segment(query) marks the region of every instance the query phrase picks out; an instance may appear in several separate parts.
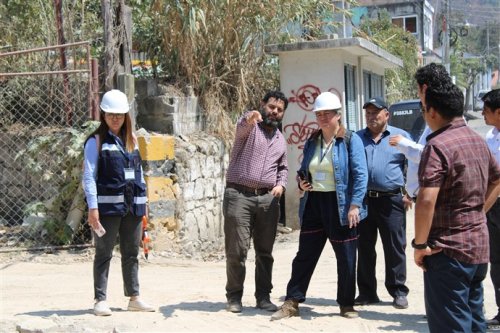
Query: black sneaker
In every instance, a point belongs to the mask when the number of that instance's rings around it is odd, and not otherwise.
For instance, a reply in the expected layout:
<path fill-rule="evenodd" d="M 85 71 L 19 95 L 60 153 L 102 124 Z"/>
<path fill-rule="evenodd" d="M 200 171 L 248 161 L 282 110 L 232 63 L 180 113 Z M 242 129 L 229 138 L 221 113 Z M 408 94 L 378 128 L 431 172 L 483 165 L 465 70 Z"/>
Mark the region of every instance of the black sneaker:
<path fill-rule="evenodd" d="M 259 309 L 272 312 L 278 311 L 278 307 L 274 304 L 268 299 L 261 299 L 263 300 L 258 300 L 256 306 Z"/>
<path fill-rule="evenodd" d="M 394 297 L 393 304 L 394 308 L 400 309 L 404 309 L 408 308 L 408 304 L 407 297 L 402 295 Z"/>
<path fill-rule="evenodd" d="M 228 301 L 227 305 L 226 310 L 233 313 L 238 313 L 242 312 L 242 305 L 241 301 Z"/>
<path fill-rule="evenodd" d="M 487 321 L 487 328 L 490 329 L 495 329 L 500 328 L 500 314 L 497 315 L 497 316 L 492 319 Z"/>
<path fill-rule="evenodd" d="M 380 302 L 380 298 L 379 300 L 378 296 L 372 297 L 370 297 L 362 295 L 360 295 L 355 299 L 354 304 L 357 305 L 364 305 L 375 304 Z"/>

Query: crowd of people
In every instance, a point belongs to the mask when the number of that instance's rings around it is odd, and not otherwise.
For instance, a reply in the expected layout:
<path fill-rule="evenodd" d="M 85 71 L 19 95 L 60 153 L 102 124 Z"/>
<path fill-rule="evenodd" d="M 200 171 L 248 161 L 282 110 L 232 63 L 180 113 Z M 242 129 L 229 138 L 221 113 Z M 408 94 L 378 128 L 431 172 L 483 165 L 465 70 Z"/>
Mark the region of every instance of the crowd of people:
<path fill-rule="evenodd" d="M 342 317 L 358 318 L 356 307 L 379 303 L 376 274 L 376 244 L 379 234 L 382 242 L 385 264 L 385 287 L 393 299 L 392 305 L 399 310 L 408 308 L 406 277 L 406 213 L 415 204 L 415 237 L 411 242 L 415 264 L 423 270 L 426 317 L 430 331 L 485 332 L 488 326 L 500 326 L 500 89 L 492 90 L 483 97 L 485 123 L 493 127 L 484 139 L 468 127 L 464 118 L 464 97 L 443 66 L 432 63 L 418 69 L 415 75 L 423 117 L 427 126 L 416 143 L 406 131 L 389 125 L 388 107 L 383 97 L 371 97 L 363 106 L 367 127 L 354 133 L 342 126 L 342 103 L 334 93 L 324 92 L 317 96 L 313 110 L 319 128 L 306 139 L 301 163 L 296 179 L 301 198 L 299 207 L 300 231 L 298 251 L 292 263 L 291 277 L 286 287 L 285 302 L 279 307 L 271 301 L 274 244 L 281 210 L 282 198 L 288 185 L 287 145 L 280 128 L 289 101 L 281 91 L 270 91 L 262 99 L 259 110 L 246 111 L 237 122 L 235 139 L 227 172 L 223 203 L 226 264 L 226 310 L 236 313 L 241 312 L 248 251 L 252 243 L 255 250 L 255 302 L 257 308 L 272 312 L 271 321 L 299 315 L 299 304 L 305 301 L 311 279 L 326 242 L 331 244 L 337 260 L 337 302 Z M 113 90 L 104 95 L 101 104 L 101 125 L 85 142 L 83 182 L 88 206 L 89 224 L 96 233 L 96 251 L 94 265 L 95 315 L 102 316 L 112 313 L 106 301 L 107 280 L 113 247 L 119 234 L 125 297 L 130 297 L 128 311 L 152 311 L 156 310 L 139 298 L 138 266 L 137 257 L 141 234 L 141 217 L 147 214 L 146 188 L 135 136 L 132 131 L 128 103 L 123 93 Z M 483 284 L 489 265 L 498 312 L 492 319 L 486 320 L 483 311 Z"/>

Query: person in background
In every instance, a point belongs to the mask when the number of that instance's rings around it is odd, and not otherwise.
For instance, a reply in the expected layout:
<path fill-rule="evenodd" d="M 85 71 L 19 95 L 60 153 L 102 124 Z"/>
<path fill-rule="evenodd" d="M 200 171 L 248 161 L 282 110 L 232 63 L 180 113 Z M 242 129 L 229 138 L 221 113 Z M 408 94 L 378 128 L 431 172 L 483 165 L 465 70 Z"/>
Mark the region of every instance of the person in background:
<path fill-rule="evenodd" d="M 492 203 L 488 202 L 484 206 L 491 206 L 491 209 L 487 211 L 487 224 L 489 233 L 490 247 L 490 276 L 493 284 L 496 304 L 497 304 L 497 313 L 492 319 L 487 322 L 488 327 L 492 328 L 500 326 L 500 196 L 491 196 Z M 494 127 L 486 133 L 486 141 L 488 146 L 498 165 L 500 166 L 500 89 L 495 89 L 484 95 L 482 99 L 484 103 L 482 112 L 486 124 Z"/>
<path fill-rule="evenodd" d="M 406 176 L 406 197 L 404 199 L 407 204 L 408 209 L 412 207 L 412 202 L 415 202 L 418 192 L 418 168 L 422 152 L 427 140 L 426 139 L 431 132 L 430 128 L 426 125 L 424 130 L 417 142 L 415 142 L 400 135 L 394 135 L 390 137 L 389 144 L 395 147 L 404 154 L 408 161 Z M 431 63 L 416 70 L 415 77 L 418 88 L 418 94 L 422 107 L 425 105 L 425 92 L 428 86 L 452 85 L 451 78 L 443 65 Z"/>
<path fill-rule="evenodd" d="M 119 235 L 121 262 L 125 296 L 130 297 L 127 310 L 132 311 L 140 311 L 151 312 L 156 310 L 139 298 L 138 261 L 139 248 L 142 232 L 142 218 L 146 213 L 146 187 L 136 138 L 133 132 L 128 100 L 125 94 L 118 90 L 110 90 L 104 94 L 100 105 L 101 111 L 101 124 L 87 139 L 84 146 L 83 184 L 88 206 L 88 222 L 93 230 L 98 230 L 101 225 L 105 231 L 104 235 L 98 237 L 94 236 L 95 244 L 95 255 L 93 267 L 95 304 L 94 313 L 98 316 L 110 316 L 112 312 L 107 302 L 107 287 L 110 264 L 117 237 Z"/>
<path fill-rule="evenodd" d="M 368 178 L 365 156 L 361 140 L 355 133 L 349 132 L 341 125 L 341 104 L 339 98 L 331 92 L 323 92 L 316 98 L 313 111 L 316 116 L 320 129 L 312 134 L 306 142 L 303 152 L 303 158 L 299 173 L 298 185 L 303 194 L 300 204 L 299 215 L 301 226 L 298 251 L 292 263 L 292 275 L 287 287 L 285 302 L 277 312 L 271 316 L 271 321 L 299 315 L 298 304 L 305 301 L 307 290 L 315 268 L 327 240 L 332 244 L 337 260 L 338 283 L 337 288 L 337 302 L 340 307 L 340 315 L 347 318 L 355 318 L 359 315 L 354 308 L 356 264 L 357 225 L 366 215 L 364 200 Z"/>
<path fill-rule="evenodd" d="M 357 279 L 359 294 L 355 301 L 355 305 L 366 305 L 380 302 L 377 292 L 376 267 L 376 253 L 377 229 L 380 234 L 384 250 L 385 264 L 385 287 L 393 298 L 393 307 L 400 309 L 404 309 L 408 307 L 407 295 L 410 289 L 405 285 L 406 279 L 406 257 L 405 253 L 406 243 L 406 209 L 403 200 L 403 188 L 405 184 L 405 178 L 404 171 L 406 163 L 405 156 L 395 148 L 389 145 L 389 136 L 400 134 L 407 138 L 411 138 L 409 134 L 404 130 L 388 125 L 389 114 L 385 101 L 379 97 L 374 97 L 364 104 L 367 127 L 357 132 L 362 140 L 367 158 L 368 172 L 368 216 L 359 226 Z"/>
<path fill-rule="evenodd" d="M 433 132 L 429 136 L 421 158 L 419 169 L 419 183 L 420 187 L 415 210 L 415 237 L 412 243 L 415 264 L 423 269 L 425 306 L 428 324 L 430 332 L 486 332 L 486 325 L 483 312 L 483 288 L 482 283 L 487 273 L 487 263 L 489 259 L 488 233 L 485 212 L 493 202 L 492 197 L 496 198 L 500 189 L 500 169 L 483 139 L 467 126 L 463 118 L 464 108 L 464 98 L 460 89 L 455 85 L 429 86 L 426 91 L 424 119 Z"/>
<path fill-rule="evenodd" d="M 272 252 L 277 230 L 280 212 L 280 198 L 285 191 L 288 173 L 286 142 L 279 128 L 289 101 L 281 91 L 271 91 L 266 94 L 261 102 L 260 111 L 246 111 L 238 121 L 233 149 L 226 176 L 226 185 L 223 201 L 227 284 L 226 286 L 227 310 L 234 313 L 242 312 L 243 286 L 246 272 L 245 263 L 252 238 L 256 256 L 255 283 L 256 287 L 255 294 L 257 308 L 273 312 L 277 310 L 277 306 L 271 302 L 273 257 Z"/>

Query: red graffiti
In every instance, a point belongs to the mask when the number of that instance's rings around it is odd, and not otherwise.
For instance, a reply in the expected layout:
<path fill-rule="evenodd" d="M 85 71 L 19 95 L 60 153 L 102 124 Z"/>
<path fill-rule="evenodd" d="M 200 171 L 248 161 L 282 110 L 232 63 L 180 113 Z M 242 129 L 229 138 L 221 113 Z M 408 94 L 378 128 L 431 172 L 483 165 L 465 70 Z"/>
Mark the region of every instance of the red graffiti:
<path fill-rule="evenodd" d="M 314 121 L 306 123 L 307 117 L 305 114 L 302 121 L 303 122 L 299 124 L 298 122 L 286 125 L 283 130 L 284 136 L 288 136 L 287 141 L 288 144 L 299 145 L 298 148 L 303 150 L 303 144 L 307 139 L 311 133 L 319 128 L 318 124 Z"/>
<path fill-rule="evenodd" d="M 289 98 L 289 103 L 296 103 L 302 109 L 306 111 L 312 111 L 313 105 L 316 98 L 322 91 L 316 86 L 309 84 L 301 87 L 296 92 L 292 89 L 291 93 L 293 96 Z"/>

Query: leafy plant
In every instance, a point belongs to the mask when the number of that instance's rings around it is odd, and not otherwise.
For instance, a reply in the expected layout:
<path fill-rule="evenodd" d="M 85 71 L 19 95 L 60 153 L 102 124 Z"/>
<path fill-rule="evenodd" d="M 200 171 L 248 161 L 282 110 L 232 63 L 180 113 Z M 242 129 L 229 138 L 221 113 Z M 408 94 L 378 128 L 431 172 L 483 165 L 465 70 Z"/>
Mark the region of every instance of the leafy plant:
<path fill-rule="evenodd" d="M 417 41 L 413 35 L 403 29 L 392 24 L 390 16 L 386 10 L 382 10 L 379 19 L 368 19 L 364 21 L 356 35 L 367 39 L 396 56 L 402 59 L 403 63 L 403 68 L 391 69 L 386 70 L 386 78 L 385 76 L 387 97 L 389 104 L 404 99 L 416 98 L 416 85 L 414 79 L 414 75 L 418 66 L 418 45 Z"/>
<path fill-rule="evenodd" d="M 45 201 L 37 201 L 30 204 L 25 211 L 25 216 L 32 214 L 43 213 L 44 219 L 44 228 L 47 233 L 46 237 L 57 245 L 68 244 L 71 240 L 73 231 L 66 223 L 66 218 L 70 210 L 75 208 L 85 210 L 85 205 L 80 184 L 81 180 L 84 141 L 89 134 L 97 128 L 100 122 L 88 121 L 80 128 L 68 128 L 57 130 L 45 135 L 37 136 L 28 143 L 27 148 L 19 152 L 15 159 L 23 163 L 25 169 L 35 176 L 40 177 L 47 186 L 55 190 L 56 196 Z M 75 203 L 75 198 L 80 201 Z"/>
<path fill-rule="evenodd" d="M 136 0 L 140 8 L 146 9 L 146 12 L 135 12 L 134 23 L 139 25 L 135 28 L 134 34 L 141 34 L 135 38 L 137 46 L 147 52 L 153 62 L 161 66 L 169 81 L 175 83 L 181 87 L 188 85 L 192 86 L 206 114 L 208 130 L 224 138 L 232 133 L 233 119 L 248 107 L 256 108 L 265 91 L 279 88 L 279 73 L 276 61 L 262 51 L 265 44 L 297 41 L 303 38 L 312 39 L 320 37 L 321 33 L 330 32 L 338 23 L 332 16 L 342 11 L 327 0 L 272 0 L 262 1 L 190 0 L 186 1 L 168 0 L 154 0 L 149 7 L 148 2 Z"/>

